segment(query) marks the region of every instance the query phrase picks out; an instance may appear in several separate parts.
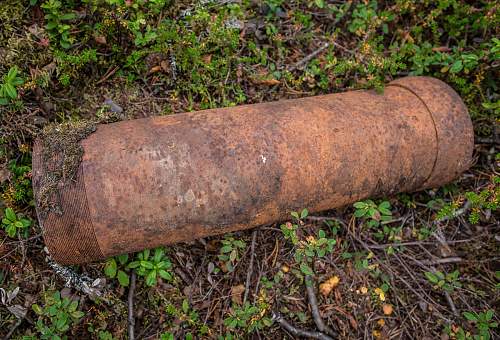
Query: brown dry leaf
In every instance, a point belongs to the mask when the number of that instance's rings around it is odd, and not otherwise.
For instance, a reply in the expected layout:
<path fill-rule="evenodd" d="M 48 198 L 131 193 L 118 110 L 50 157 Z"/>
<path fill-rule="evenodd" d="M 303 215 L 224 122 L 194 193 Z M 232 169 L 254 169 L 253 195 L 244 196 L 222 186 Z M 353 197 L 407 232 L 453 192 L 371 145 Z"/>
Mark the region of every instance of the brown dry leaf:
<path fill-rule="evenodd" d="M 4 182 L 4 181 L 8 181 L 10 178 L 10 172 L 4 165 L 0 165 L 0 184 Z"/>
<path fill-rule="evenodd" d="M 169 65 L 166 60 L 162 60 L 160 63 L 160 66 L 164 72 L 168 72 L 169 70 Z"/>
<path fill-rule="evenodd" d="M 205 64 L 209 64 L 211 62 L 212 56 L 211 54 L 207 54 L 203 56 L 202 59 L 203 60 Z"/>
<path fill-rule="evenodd" d="M 385 304 L 382 306 L 383 312 L 386 315 L 391 315 L 393 311 L 393 306 L 390 304 Z"/>
<path fill-rule="evenodd" d="M 239 305 L 243 305 L 242 296 L 245 290 L 245 288 L 243 284 L 239 284 L 241 285 L 233 286 L 231 289 L 231 300 L 235 303 Z"/>
<path fill-rule="evenodd" d="M 338 276 L 334 276 L 325 281 L 324 283 L 320 284 L 319 289 L 322 295 L 325 296 L 329 295 L 332 290 L 333 289 L 339 285 L 340 280 Z"/>
<path fill-rule="evenodd" d="M 449 47 L 445 46 L 439 46 L 441 47 L 436 47 L 432 48 L 432 51 L 437 52 L 449 52 L 452 50 Z"/>
<path fill-rule="evenodd" d="M 217 252 L 219 249 L 219 241 L 215 239 L 213 240 L 211 240 L 205 244 L 205 249 L 209 252 Z"/>
<path fill-rule="evenodd" d="M 95 36 L 94 38 L 97 43 L 102 45 L 106 45 L 107 43 L 106 37 L 104 36 Z"/>
<path fill-rule="evenodd" d="M 254 79 L 252 80 L 254 84 L 260 85 L 264 85 L 269 86 L 280 84 L 280 81 L 276 79 L 272 78 L 268 79 Z"/>
<path fill-rule="evenodd" d="M 162 71 L 162 67 L 160 66 L 155 66 L 153 67 L 149 70 L 150 75 L 152 73 L 154 73 Z"/>

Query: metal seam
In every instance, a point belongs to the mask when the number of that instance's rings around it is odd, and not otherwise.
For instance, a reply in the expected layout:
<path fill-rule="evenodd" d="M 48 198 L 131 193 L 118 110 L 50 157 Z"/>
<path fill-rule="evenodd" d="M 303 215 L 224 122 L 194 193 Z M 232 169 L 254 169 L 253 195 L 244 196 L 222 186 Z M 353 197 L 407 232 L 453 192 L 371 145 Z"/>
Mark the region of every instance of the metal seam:
<path fill-rule="evenodd" d="M 392 86 L 401 88 L 406 90 L 414 95 L 424 106 L 428 112 L 431 118 L 433 125 L 435 134 L 436 142 L 436 149 L 434 161 L 431 170 L 429 174 L 422 183 L 420 187 L 421 188 L 425 187 L 426 183 L 428 182 L 434 173 L 435 168 L 436 168 L 439 156 L 440 142 L 438 135 L 437 125 L 432 112 L 426 103 L 416 92 L 409 88 L 403 85 L 395 83 L 390 83 L 386 86 Z"/>

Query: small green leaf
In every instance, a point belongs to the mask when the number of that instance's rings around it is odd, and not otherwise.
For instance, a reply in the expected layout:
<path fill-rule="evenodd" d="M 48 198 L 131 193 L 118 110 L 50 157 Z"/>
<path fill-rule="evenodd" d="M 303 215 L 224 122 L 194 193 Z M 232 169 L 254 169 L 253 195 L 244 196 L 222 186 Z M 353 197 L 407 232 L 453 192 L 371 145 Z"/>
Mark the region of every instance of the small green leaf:
<path fill-rule="evenodd" d="M 140 266 L 140 261 L 134 261 L 128 264 L 128 268 L 132 269 L 136 268 Z"/>
<path fill-rule="evenodd" d="M 303 219 L 307 217 L 308 215 L 308 209 L 304 208 L 301 213 L 300 218 Z"/>
<path fill-rule="evenodd" d="M 20 221 L 22 224 L 24 228 L 26 228 L 30 226 L 31 224 L 31 220 L 25 219 L 21 219 Z"/>
<path fill-rule="evenodd" d="M 352 205 L 357 209 L 364 209 L 366 207 L 366 203 L 362 202 L 357 202 Z"/>
<path fill-rule="evenodd" d="M 386 201 L 384 201 L 380 203 L 378 207 L 380 209 L 390 209 L 391 205 L 390 206 L 390 202 Z"/>
<path fill-rule="evenodd" d="M 84 312 L 80 311 L 76 311 L 71 313 L 72 318 L 77 319 L 79 319 L 83 317 L 84 316 Z"/>
<path fill-rule="evenodd" d="M 189 304 L 187 299 L 184 299 L 182 303 L 182 309 L 185 314 L 187 314 L 189 310 Z"/>
<path fill-rule="evenodd" d="M 43 310 L 42 309 L 39 305 L 35 304 L 33 304 L 32 307 L 33 310 L 36 314 L 41 315 L 43 314 Z"/>
<path fill-rule="evenodd" d="M 62 20 L 71 20 L 76 18 L 76 15 L 73 13 L 67 13 L 65 14 L 64 14 L 59 17 L 61 21 Z"/>
<path fill-rule="evenodd" d="M 325 7 L 325 1 L 323 0 L 314 0 L 315 3 L 318 8 L 322 8 L 321 9 Z"/>
<path fill-rule="evenodd" d="M 149 286 L 153 286 L 155 285 L 157 280 L 156 279 L 156 274 L 157 274 L 155 270 L 153 270 L 149 272 L 146 277 L 146 284 Z"/>
<path fill-rule="evenodd" d="M 129 278 L 128 274 L 121 270 L 120 269 L 117 273 L 117 277 L 118 281 L 121 286 L 126 287 L 129 285 Z"/>
<path fill-rule="evenodd" d="M 450 72 L 452 73 L 456 73 L 460 72 L 463 68 L 463 63 L 461 59 L 459 59 L 454 62 L 450 68 Z"/>
<path fill-rule="evenodd" d="M 225 245 L 227 246 L 223 246 L 220 251 L 222 252 L 220 253 L 228 253 L 232 251 L 232 246 L 230 245 Z"/>
<path fill-rule="evenodd" d="M 17 217 L 13 209 L 12 208 L 9 208 L 5 209 L 5 216 L 8 220 L 12 221 L 12 222 L 17 220 Z"/>
<path fill-rule="evenodd" d="M 69 305 L 68 310 L 69 312 L 73 312 L 77 310 L 78 305 L 78 301 L 74 300 L 75 301 L 71 301 Z"/>
<path fill-rule="evenodd" d="M 68 42 L 64 40 L 60 40 L 60 44 L 62 48 L 63 47 L 65 49 L 69 49 L 71 46 L 72 45 Z"/>
<path fill-rule="evenodd" d="M 474 314 L 470 312 L 464 312 L 463 315 L 466 319 L 470 321 L 477 322 L 478 318 L 477 320 L 477 315 Z"/>
<path fill-rule="evenodd" d="M 162 278 L 168 281 L 171 281 L 172 279 L 172 275 L 168 272 L 162 269 L 161 268 L 158 272 L 158 273 L 160 276 Z"/>
<path fill-rule="evenodd" d="M 14 86 L 10 83 L 5 83 L 4 85 L 4 89 L 7 95 L 12 99 L 16 99 L 17 97 L 17 92 Z"/>
<path fill-rule="evenodd" d="M 123 265 L 127 263 L 128 261 L 128 254 L 123 254 L 115 257 L 117 258 L 117 259 L 119 263 Z"/>
<path fill-rule="evenodd" d="M 233 262 L 235 261 L 237 257 L 237 253 L 236 249 L 233 249 L 230 254 L 229 257 L 230 261 Z"/>
<path fill-rule="evenodd" d="M 164 250 L 160 248 L 156 248 L 154 254 L 153 261 L 156 263 L 160 262 L 164 255 Z"/>
<path fill-rule="evenodd" d="M 58 320 L 57 318 L 56 324 L 56 328 L 61 331 L 62 331 L 67 324 L 67 318 L 63 313 L 63 316 L 62 314 Z"/>
<path fill-rule="evenodd" d="M 16 77 L 18 73 L 18 69 L 17 66 L 14 66 L 9 69 L 6 79 L 7 82 L 12 82 Z"/>
<path fill-rule="evenodd" d="M 439 280 L 438 277 L 434 274 L 430 272 L 426 272 L 424 273 L 426 277 L 431 283 L 436 284 L 440 281 Z"/>
<path fill-rule="evenodd" d="M 14 224 L 9 224 L 6 229 L 6 231 L 9 237 L 14 238 L 16 234 L 17 230 L 17 229 Z"/>
<path fill-rule="evenodd" d="M 312 270 L 306 263 L 302 262 L 300 265 L 301 272 L 306 275 L 314 275 L 314 272 Z"/>
<path fill-rule="evenodd" d="M 154 266 L 151 262 L 147 261 L 140 261 L 141 268 L 142 267 L 148 269 L 153 269 L 154 267 Z"/>
<path fill-rule="evenodd" d="M 116 276 L 117 270 L 117 266 L 116 262 L 114 258 L 112 258 L 107 260 L 104 268 L 104 272 L 106 276 L 110 278 L 114 278 Z"/>
<path fill-rule="evenodd" d="M 57 27 L 57 22 L 53 21 L 49 21 L 46 26 L 47 31 L 48 30 L 52 30 Z"/>
<path fill-rule="evenodd" d="M 358 218 L 362 217 L 366 214 L 366 210 L 359 209 L 354 212 L 354 216 Z"/>

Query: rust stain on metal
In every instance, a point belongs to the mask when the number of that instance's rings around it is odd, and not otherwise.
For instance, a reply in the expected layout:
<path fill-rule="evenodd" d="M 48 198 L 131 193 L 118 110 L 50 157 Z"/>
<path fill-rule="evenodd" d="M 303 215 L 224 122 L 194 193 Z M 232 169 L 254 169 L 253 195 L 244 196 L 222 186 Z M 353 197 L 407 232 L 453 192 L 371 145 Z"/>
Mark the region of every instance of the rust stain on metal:
<path fill-rule="evenodd" d="M 150 118 L 100 125 L 95 132 L 80 142 L 85 152 L 74 183 L 58 188 L 63 215 L 51 213 L 42 221 L 46 243 L 54 259 L 64 264 L 82 263 L 124 253 L 253 227 L 286 219 L 291 211 L 306 207 L 313 212 L 339 207 L 364 198 L 412 191 L 438 186 L 450 181 L 469 167 L 473 145 L 473 129 L 467 110 L 460 98 L 448 85 L 436 79 L 424 77 L 406 77 L 390 83 L 382 95 L 372 91 L 357 91 L 306 98 Z M 34 149 L 34 186 L 37 191 L 37 177 L 41 176 L 40 147 Z"/>

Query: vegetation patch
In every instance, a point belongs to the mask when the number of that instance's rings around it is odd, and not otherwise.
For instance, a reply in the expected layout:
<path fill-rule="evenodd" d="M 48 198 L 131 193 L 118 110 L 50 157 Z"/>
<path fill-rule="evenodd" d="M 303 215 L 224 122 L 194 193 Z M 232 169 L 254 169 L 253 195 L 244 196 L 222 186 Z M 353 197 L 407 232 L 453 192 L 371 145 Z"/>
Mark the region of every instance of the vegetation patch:
<path fill-rule="evenodd" d="M 137 339 L 217 339 L 311 337 L 352 339 L 371 338 L 499 339 L 497 304 L 500 290 L 499 254 L 500 189 L 499 116 L 500 6 L 497 1 L 425 0 L 372 1 L 284 0 L 239 1 L 213 0 L 0 0 L 0 336 L 13 339 L 62 338 L 125 339 L 132 335 Z M 81 141 L 95 131 L 97 124 L 115 120 L 101 117 L 109 110 L 129 119 L 363 89 L 380 89 L 391 80 L 409 75 L 437 77 L 453 87 L 468 107 L 475 131 L 474 165 L 448 186 L 382 198 L 369 198 L 347 207 L 313 215 L 306 209 L 292 213 L 288 221 L 251 230 L 110 258 L 103 262 L 63 268 L 46 259 L 41 229 L 35 214 L 32 184 L 32 148 L 37 137 L 42 151 L 41 160 L 47 171 L 37 192 L 41 213 L 60 212 L 56 193 L 58 185 L 66 185 L 75 179 L 82 156 Z"/>

